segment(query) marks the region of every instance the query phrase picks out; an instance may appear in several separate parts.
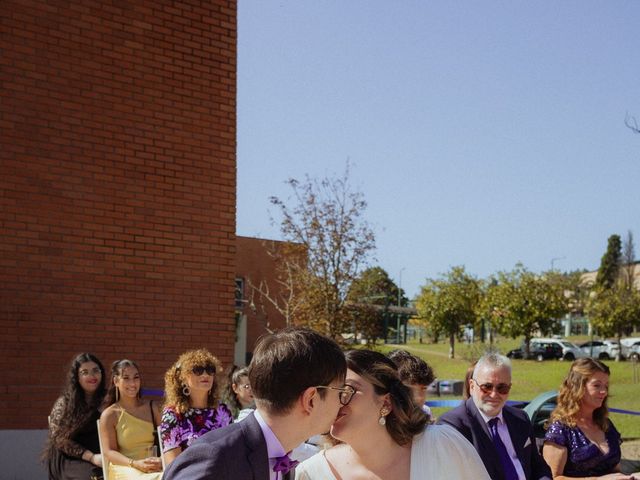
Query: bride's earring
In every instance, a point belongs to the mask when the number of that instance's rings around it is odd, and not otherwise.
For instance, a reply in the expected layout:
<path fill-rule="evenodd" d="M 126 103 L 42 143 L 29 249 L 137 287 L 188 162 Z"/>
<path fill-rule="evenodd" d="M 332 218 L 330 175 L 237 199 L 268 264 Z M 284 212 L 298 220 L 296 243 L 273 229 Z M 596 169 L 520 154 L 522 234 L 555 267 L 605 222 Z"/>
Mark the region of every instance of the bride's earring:
<path fill-rule="evenodd" d="M 380 416 L 378 421 L 379 425 L 384 426 L 386 425 L 386 414 L 387 416 L 390 412 L 385 408 L 382 408 L 380 412 Z"/>

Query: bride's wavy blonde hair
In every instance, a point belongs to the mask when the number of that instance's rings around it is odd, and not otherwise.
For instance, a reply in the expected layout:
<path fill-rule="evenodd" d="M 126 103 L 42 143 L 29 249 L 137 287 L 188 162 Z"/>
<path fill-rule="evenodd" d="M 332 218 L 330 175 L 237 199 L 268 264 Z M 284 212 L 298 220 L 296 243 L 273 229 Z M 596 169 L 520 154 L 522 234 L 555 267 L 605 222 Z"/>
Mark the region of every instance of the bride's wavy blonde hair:
<path fill-rule="evenodd" d="M 557 405 L 550 416 L 548 424 L 558 421 L 570 427 L 576 427 L 576 418 L 580 408 L 586 389 L 586 385 L 596 372 L 602 372 L 609 376 L 610 372 L 609 368 L 604 364 L 598 360 L 591 358 L 580 358 L 573 362 L 567 376 L 563 382 L 558 397 Z M 607 396 L 603 402 L 602 406 L 596 409 L 593 413 L 593 420 L 602 430 L 606 432 L 609 426 L 608 417 Z"/>

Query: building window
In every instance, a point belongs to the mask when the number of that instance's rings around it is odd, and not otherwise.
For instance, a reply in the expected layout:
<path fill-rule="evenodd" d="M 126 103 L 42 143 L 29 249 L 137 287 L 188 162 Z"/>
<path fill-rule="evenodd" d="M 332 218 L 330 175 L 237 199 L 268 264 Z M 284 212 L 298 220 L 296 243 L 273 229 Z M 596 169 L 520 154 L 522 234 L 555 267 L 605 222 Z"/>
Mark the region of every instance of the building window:
<path fill-rule="evenodd" d="M 244 278 L 235 278 L 235 305 L 236 309 L 242 309 L 244 302 L 245 304 L 244 295 Z"/>

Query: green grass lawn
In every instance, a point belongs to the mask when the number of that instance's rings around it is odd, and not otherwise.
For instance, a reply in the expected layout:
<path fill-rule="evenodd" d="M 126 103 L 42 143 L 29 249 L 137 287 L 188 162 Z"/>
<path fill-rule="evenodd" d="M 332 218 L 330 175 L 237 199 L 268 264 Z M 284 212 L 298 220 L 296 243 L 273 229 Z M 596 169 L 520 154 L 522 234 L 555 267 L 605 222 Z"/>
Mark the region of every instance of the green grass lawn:
<path fill-rule="evenodd" d="M 558 389 L 570 366 L 570 362 L 549 360 L 542 362 L 527 360 L 513 360 L 512 381 L 513 385 L 509 398 L 513 400 L 529 401 L 541 393 Z M 456 359 L 448 359 L 448 343 L 428 344 L 409 343 L 400 346 L 423 358 L 434 370 L 438 379 L 463 379 L 468 365 L 482 353 L 482 347 L 477 344 L 471 346 L 456 344 Z M 640 383 L 633 383 L 633 363 L 609 361 L 607 363 L 611 371 L 609 407 L 640 412 Z M 625 439 L 640 438 L 640 416 L 612 413 L 610 417 Z M 494 346 L 503 353 L 519 346 L 520 340 L 499 340 Z M 378 349 L 385 352 L 397 347 L 392 345 L 379 345 Z M 440 416 L 448 408 L 433 408 L 434 416 Z M 443 396 L 438 399 L 458 399 L 461 397 Z M 638 377 L 640 377 L 640 366 L 638 366 Z"/>

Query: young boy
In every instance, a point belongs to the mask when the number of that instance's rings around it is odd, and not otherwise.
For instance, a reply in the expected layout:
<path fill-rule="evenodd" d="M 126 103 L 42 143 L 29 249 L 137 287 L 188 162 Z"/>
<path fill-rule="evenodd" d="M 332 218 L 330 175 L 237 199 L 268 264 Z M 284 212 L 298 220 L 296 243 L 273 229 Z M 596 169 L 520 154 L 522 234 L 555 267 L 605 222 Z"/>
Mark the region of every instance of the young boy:
<path fill-rule="evenodd" d="M 412 354 L 405 350 L 394 350 L 387 355 L 397 366 L 399 375 L 402 382 L 411 390 L 414 401 L 427 415 L 431 416 L 431 410 L 425 403 L 427 395 L 427 388 L 434 380 L 435 376 L 433 371 L 429 365 L 422 359 Z"/>

